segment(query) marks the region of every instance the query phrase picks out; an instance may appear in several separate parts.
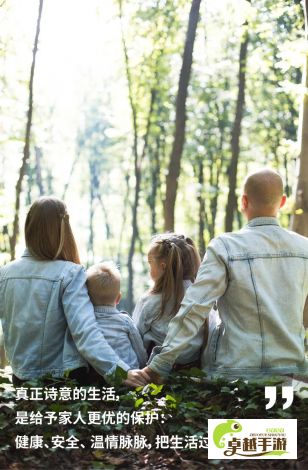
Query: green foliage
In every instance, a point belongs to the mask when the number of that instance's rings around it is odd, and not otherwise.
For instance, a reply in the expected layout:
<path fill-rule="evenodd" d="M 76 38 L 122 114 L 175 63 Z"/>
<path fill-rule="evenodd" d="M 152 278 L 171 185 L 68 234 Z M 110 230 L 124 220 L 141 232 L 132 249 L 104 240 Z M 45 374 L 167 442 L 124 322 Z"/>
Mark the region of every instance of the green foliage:
<path fill-rule="evenodd" d="M 113 374 L 108 377 L 108 378 L 113 385 L 116 386 L 122 384 L 123 380 L 127 379 L 127 372 L 121 368 L 122 367 L 117 366 Z"/>
<path fill-rule="evenodd" d="M 40 468 L 41 463 L 46 465 L 46 459 L 60 468 L 105 468 L 111 464 L 115 468 L 130 467 L 134 462 L 135 468 L 144 468 L 146 460 L 153 465 L 160 460 L 179 469 L 182 461 L 189 461 L 192 469 L 197 461 L 201 465 L 208 465 L 206 449 L 190 450 L 186 449 L 174 451 L 170 450 L 134 449 L 132 453 L 118 450 L 91 449 L 89 443 L 92 435 L 102 434 L 129 435 L 137 434 L 146 436 L 149 442 L 154 443 L 156 435 L 176 435 L 184 437 L 192 435 L 200 437 L 207 436 L 207 419 L 212 418 L 262 418 L 266 419 L 279 418 L 298 418 L 298 448 L 299 462 L 307 458 L 307 449 L 305 445 L 305 431 L 308 427 L 308 400 L 295 397 L 291 407 L 283 411 L 279 402 L 271 410 L 265 411 L 264 385 L 281 385 L 281 378 L 272 378 L 265 381 L 250 381 L 238 379 L 230 382 L 221 378 L 209 382 L 197 368 L 180 374 L 173 374 L 166 385 L 151 384 L 130 391 L 125 387 L 118 385 L 115 392 L 119 395 L 119 402 L 89 401 L 14 401 L 15 392 L 7 382 L 8 376 L 2 372 L 0 376 L 1 383 L 0 390 L 2 405 L 0 409 L 0 444 L 1 452 L 0 465 L 4 468 L 11 461 L 17 464 L 27 457 L 33 468 Z M 45 425 L 15 425 L 15 415 L 17 410 L 43 414 L 47 411 L 69 411 L 76 418 L 79 411 L 84 419 L 88 411 L 126 411 L 130 413 L 134 410 L 158 414 L 159 418 L 150 424 L 130 425 L 103 425 L 85 424 L 81 421 L 75 424 L 61 425 L 57 423 Z M 75 449 L 70 451 L 50 448 L 46 449 L 15 450 L 15 438 L 16 434 L 43 435 L 47 442 L 54 435 L 75 436 L 85 445 L 85 449 Z M 48 378 L 32 381 L 28 385 L 33 387 L 56 386 Z M 67 380 L 60 383 L 55 387 L 66 386 L 71 387 L 78 386 L 75 382 Z M 227 462 L 220 464 L 219 468 L 234 468 Z M 238 467 L 245 468 L 245 461 L 239 461 Z"/>

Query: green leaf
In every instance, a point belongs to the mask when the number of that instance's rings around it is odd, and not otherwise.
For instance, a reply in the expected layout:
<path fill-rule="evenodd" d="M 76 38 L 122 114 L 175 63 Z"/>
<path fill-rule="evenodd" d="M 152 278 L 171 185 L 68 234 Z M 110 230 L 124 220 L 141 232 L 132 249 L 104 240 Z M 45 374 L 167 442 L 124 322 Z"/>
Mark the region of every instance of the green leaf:
<path fill-rule="evenodd" d="M 113 373 L 108 375 L 107 378 L 111 381 L 113 385 L 119 385 L 123 384 L 123 381 L 127 379 L 127 371 L 126 371 L 119 366 L 118 365 Z"/>
<path fill-rule="evenodd" d="M 144 402 L 144 399 L 142 398 L 140 398 L 136 400 L 135 403 L 135 408 L 137 408 L 141 406 Z"/>

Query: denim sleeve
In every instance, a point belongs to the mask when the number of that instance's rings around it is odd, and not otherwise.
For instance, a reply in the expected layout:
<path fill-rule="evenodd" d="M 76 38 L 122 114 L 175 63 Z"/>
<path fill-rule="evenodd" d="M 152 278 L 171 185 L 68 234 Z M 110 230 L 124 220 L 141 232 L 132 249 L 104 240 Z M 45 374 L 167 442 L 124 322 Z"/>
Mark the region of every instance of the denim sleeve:
<path fill-rule="evenodd" d="M 179 310 L 175 317 L 170 321 L 166 338 L 163 344 L 161 352 L 153 358 L 149 366 L 154 371 L 163 376 L 167 376 L 179 355 L 186 351 L 189 347 L 192 353 L 195 345 L 199 348 L 200 344 L 196 339 L 198 334 L 210 312 L 212 307 L 217 299 L 223 295 L 226 290 L 228 282 L 227 253 L 224 245 L 218 237 L 209 244 L 206 255 L 199 269 L 195 283 L 188 288 L 182 302 Z"/>
<path fill-rule="evenodd" d="M 64 282 L 62 298 L 62 302 L 65 316 L 73 339 L 79 352 L 101 375 L 108 376 L 114 372 L 117 366 L 125 370 L 129 370 L 129 366 L 121 360 L 112 348 L 108 344 L 98 327 L 95 316 L 93 306 L 90 300 L 86 286 L 86 277 L 84 269 L 80 265 L 75 265 L 65 277 Z"/>
<path fill-rule="evenodd" d="M 128 329 L 129 338 L 133 349 L 136 353 L 139 364 L 140 367 L 144 367 L 146 365 L 147 361 L 147 356 L 143 343 L 142 339 L 138 330 L 132 320 L 129 316 L 126 316 L 126 318 Z"/>
<path fill-rule="evenodd" d="M 142 337 L 143 337 L 146 332 L 150 329 L 150 327 L 152 320 L 156 314 L 157 312 L 153 311 L 149 311 L 148 304 L 147 300 L 150 298 L 146 297 L 143 297 L 145 298 L 142 298 L 137 302 L 134 310 L 132 316 L 133 321 L 140 333 Z"/>

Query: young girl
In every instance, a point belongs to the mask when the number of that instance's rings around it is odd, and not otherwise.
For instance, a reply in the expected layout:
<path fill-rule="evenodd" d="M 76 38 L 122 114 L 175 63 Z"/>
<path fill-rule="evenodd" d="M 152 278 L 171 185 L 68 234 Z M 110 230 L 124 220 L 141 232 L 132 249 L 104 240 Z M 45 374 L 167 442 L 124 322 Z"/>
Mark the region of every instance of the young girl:
<path fill-rule="evenodd" d="M 61 378 L 67 370 L 73 371 L 71 376 L 82 382 L 87 382 L 87 361 L 102 375 L 110 376 L 118 366 L 126 370 L 130 369 L 108 344 L 98 327 L 86 287 L 86 274 L 80 263 L 76 243 L 71 229 L 65 204 L 59 199 L 52 197 L 42 197 L 33 203 L 26 218 L 25 235 L 27 248 L 20 259 L 7 264 L 0 269 L 0 317 L 2 321 L 5 350 L 13 372 L 13 384 L 18 385 L 24 381 L 48 374 Z M 142 385 L 147 381 L 135 377 L 136 372 L 129 370 L 126 384 L 135 386 Z"/>
<path fill-rule="evenodd" d="M 178 311 L 186 290 L 195 280 L 200 263 L 200 256 L 192 240 L 182 235 L 171 233 L 158 235 L 153 238 L 148 254 L 148 261 L 150 269 L 150 275 L 154 283 L 153 287 L 137 302 L 133 314 L 133 319 L 137 326 L 143 339 L 144 345 L 149 354 L 154 346 L 161 346 L 166 336 L 169 322 L 175 315 Z M 196 359 L 195 354 L 192 355 L 189 350 L 179 358 L 178 362 L 184 364 L 192 361 Z M 204 331 L 202 329 L 196 339 L 202 345 Z"/>

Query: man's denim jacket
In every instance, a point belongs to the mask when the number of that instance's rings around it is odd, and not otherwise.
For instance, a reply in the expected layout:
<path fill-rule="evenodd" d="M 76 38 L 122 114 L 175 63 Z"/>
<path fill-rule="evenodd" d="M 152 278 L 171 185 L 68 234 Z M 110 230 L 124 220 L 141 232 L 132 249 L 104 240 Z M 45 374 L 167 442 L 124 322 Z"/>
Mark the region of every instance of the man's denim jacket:
<path fill-rule="evenodd" d="M 210 332 L 208 343 L 203 352 L 203 367 L 210 376 L 225 375 L 231 377 L 254 377 L 266 374 L 308 373 L 304 349 L 303 309 L 308 292 L 308 239 L 297 234 L 281 228 L 276 218 L 270 217 L 259 217 L 251 220 L 243 229 L 236 233 L 226 233 L 211 241 L 195 282 L 186 292 L 179 312 L 169 324 L 168 333 L 161 353 L 154 358 L 150 365 L 151 369 L 162 375 L 167 375 L 176 359 L 189 344 L 197 344 L 194 340 L 209 313 L 212 306 L 217 300 L 221 324 Z"/>
<path fill-rule="evenodd" d="M 93 306 L 89 298 L 87 289 L 85 285 L 86 279 L 85 271 L 82 266 L 66 261 L 40 261 L 32 257 L 26 249 L 21 259 L 7 264 L 0 269 L 0 316 L 2 323 L 6 353 L 14 374 L 19 378 L 24 379 L 34 378 L 49 373 L 55 376 L 62 376 L 66 370 L 71 370 L 83 366 L 87 366 L 87 361 L 101 374 L 107 376 L 113 373 L 117 365 L 126 370 L 130 369 L 117 355 L 107 343 L 96 322 Z"/>

